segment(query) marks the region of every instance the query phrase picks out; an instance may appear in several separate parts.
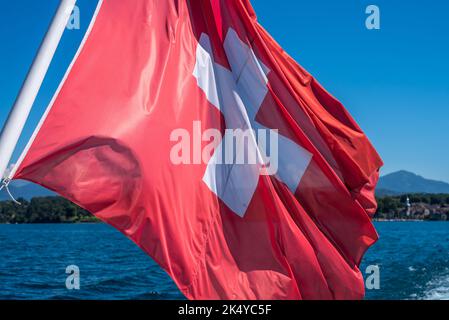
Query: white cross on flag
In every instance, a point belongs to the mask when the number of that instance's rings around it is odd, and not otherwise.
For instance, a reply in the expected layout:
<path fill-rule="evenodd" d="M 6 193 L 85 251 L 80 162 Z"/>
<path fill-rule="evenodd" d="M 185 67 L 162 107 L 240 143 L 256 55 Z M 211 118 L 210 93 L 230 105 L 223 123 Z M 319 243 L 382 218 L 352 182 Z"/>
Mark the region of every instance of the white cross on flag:
<path fill-rule="evenodd" d="M 241 41 L 234 29 L 229 29 L 223 45 L 231 67 L 231 71 L 214 61 L 212 47 L 208 36 L 204 34 L 201 35 L 196 53 L 197 57 L 194 73 L 200 87 L 204 92 L 209 102 L 223 114 L 227 129 L 250 129 L 259 130 L 264 127 L 256 121 L 256 116 L 268 92 L 267 86 L 269 69 L 255 57 L 254 51 Z M 265 161 L 261 159 L 255 163 L 231 164 L 222 163 L 226 142 L 222 140 L 207 167 L 203 180 L 216 195 L 230 208 L 240 216 L 244 215 L 256 189 L 259 179 L 260 172 Z M 275 135 L 278 148 L 273 156 L 279 155 L 282 157 L 276 167 L 276 174 L 289 188 L 294 193 L 311 159 L 311 153 L 289 139 L 271 132 Z M 250 139 L 246 147 L 251 150 L 236 150 L 236 152 L 253 152 L 258 155 L 258 145 L 256 139 Z M 229 137 L 225 136 L 223 140 Z"/>
<path fill-rule="evenodd" d="M 85 38 L 67 73 L 11 177 L 35 182 L 55 191 L 121 231 L 157 262 L 172 278 L 183 294 L 190 299 L 358 299 L 364 296 L 363 278 L 358 267 L 365 252 L 378 238 L 370 219 L 376 208 L 374 189 L 382 162 L 365 135 L 342 105 L 326 91 L 273 40 L 257 21 L 256 16 L 248 0 L 108 0 L 100 1 Z M 249 132 L 243 148 L 232 149 L 229 163 L 225 161 L 234 138 L 229 132 Z M 184 160 L 178 162 L 172 160 L 173 154 Z M 219 137 L 213 137 L 209 132 L 219 132 Z M 249 160 L 242 163 L 235 162 L 238 158 Z"/>

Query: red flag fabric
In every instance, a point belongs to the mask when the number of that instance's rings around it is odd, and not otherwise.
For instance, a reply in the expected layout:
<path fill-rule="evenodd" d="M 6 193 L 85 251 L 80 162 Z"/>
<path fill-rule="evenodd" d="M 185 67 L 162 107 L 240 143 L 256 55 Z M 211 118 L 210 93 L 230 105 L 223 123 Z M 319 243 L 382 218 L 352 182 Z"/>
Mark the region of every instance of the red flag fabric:
<path fill-rule="evenodd" d="M 32 181 L 55 191 L 119 230 L 132 240 L 164 269 L 188 299 L 361 299 L 364 295 L 364 282 L 358 266 L 366 249 L 376 241 L 377 235 L 369 217 L 376 211 L 374 188 L 382 162 L 365 135 L 342 105 L 284 51 L 260 25 L 248 0 L 109 0 L 100 3 L 81 47 L 22 157 L 13 178 Z M 225 165 L 216 160 L 223 141 L 217 141 L 206 160 L 198 159 L 198 151 L 210 146 L 211 140 L 194 138 L 209 129 L 219 129 L 276 129 L 278 133 L 278 170 L 270 175 L 262 174 L 261 168 L 243 164 Z M 180 129 L 189 136 L 191 156 L 174 164 L 173 153 L 183 134 L 175 135 Z"/>

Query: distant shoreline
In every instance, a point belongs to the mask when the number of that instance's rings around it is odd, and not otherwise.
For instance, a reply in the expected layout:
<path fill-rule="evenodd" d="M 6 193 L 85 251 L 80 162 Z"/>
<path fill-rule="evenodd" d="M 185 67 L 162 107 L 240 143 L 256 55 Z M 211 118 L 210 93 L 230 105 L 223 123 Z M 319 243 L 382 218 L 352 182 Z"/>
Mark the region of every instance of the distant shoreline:
<path fill-rule="evenodd" d="M 52 224 L 69 225 L 84 224 L 82 225 L 97 224 L 107 224 L 100 220 L 96 220 L 98 221 L 80 221 L 72 222 L 68 221 L 62 222 L 36 222 L 16 223 L 4 222 L 0 222 L 0 225 L 47 225 Z M 445 220 L 438 220 L 406 219 L 372 219 L 372 222 L 449 222 L 449 221 Z"/>
<path fill-rule="evenodd" d="M 16 204 L 11 201 L 0 201 L 0 224 L 61 224 L 84 223 L 95 223 L 100 221 L 100 220 L 87 211 L 81 208 L 68 200 L 61 197 L 37 197 L 28 201 L 24 199 L 18 199 L 21 205 Z"/>
<path fill-rule="evenodd" d="M 50 196 L 48 197 L 37 197 L 30 200 L 18 199 L 23 205 L 18 205 L 11 201 L 0 201 L 0 224 L 62 224 L 85 223 L 97 223 L 102 222 L 86 210 L 83 209 L 66 199 L 58 196 Z M 449 195 L 445 194 L 438 195 L 420 194 L 412 195 L 377 197 L 378 210 L 372 221 L 381 222 L 432 221 L 449 221 Z"/>
<path fill-rule="evenodd" d="M 375 220 L 412 221 L 412 220 L 425 221 L 449 221 L 449 194 L 408 194 L 410 195 L 390 196 L 377 197 L 378 211 L 374 217 Z"/>
<path fill-rule="evenodd" d="M 373 222 L 449 222 L 446 220 L 436 220 L 418 219 L 372 219 Z"/>

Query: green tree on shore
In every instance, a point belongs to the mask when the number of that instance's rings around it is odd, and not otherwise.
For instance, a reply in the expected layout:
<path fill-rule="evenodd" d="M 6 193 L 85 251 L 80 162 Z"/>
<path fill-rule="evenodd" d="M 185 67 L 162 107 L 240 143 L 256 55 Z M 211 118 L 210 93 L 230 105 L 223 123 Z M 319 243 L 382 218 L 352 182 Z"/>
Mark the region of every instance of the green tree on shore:
<path fill-rule="evenodd" d="M 11 201 L 4 201 L 0 202 L 0 223 L 62 223 L 85 222 L 91 222 L 98 221 L 95 217 L 85 210 L 77 206 L 71 202 L 61 197 L 38 197 L 28 201 L 19 198 L 20 206 Z"/>

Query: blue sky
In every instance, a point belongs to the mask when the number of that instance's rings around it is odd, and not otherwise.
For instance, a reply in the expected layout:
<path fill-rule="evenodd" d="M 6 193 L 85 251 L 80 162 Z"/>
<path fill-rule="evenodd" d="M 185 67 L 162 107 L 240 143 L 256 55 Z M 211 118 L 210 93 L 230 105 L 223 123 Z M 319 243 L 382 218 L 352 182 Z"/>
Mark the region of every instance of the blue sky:
<path fill-rule="evenodd" d="M 446 19 L 449 12 L 449 1 L 443 0 L 424 1 L 420 0 L 408 1 L 393 0 L 353 1 L 318 0 L 311 1 L 291 0 L 252 0 L 260 21 L 289 54 L 310 72 L 335 96 L 342 101 L 373 142 L 385 162 L 383 173 L 404 169 L 435 179 L 449 181 L 449 24 Z M 4 123 L 6 117 L 59 2 L 55 0 L 36 1 L 32 0 L 4 1 L 0 13 L 0 125 Z M 66 31 L 44 83 L 14 157 L 18 157 L 57 87 L 83 36 L 95 7 L 96 0 L 77 0 L 81 13 L 81 30 Z M 365 8 L 370 4 L 378 5 L 381 11 L 381 30 L 366 30 L 365 25 Z"/>

